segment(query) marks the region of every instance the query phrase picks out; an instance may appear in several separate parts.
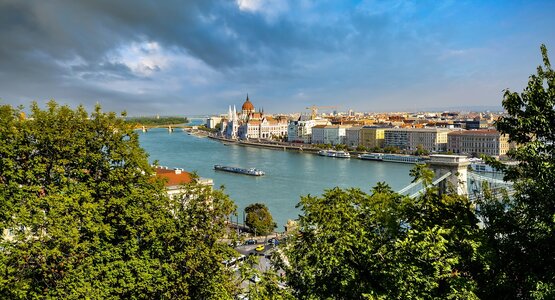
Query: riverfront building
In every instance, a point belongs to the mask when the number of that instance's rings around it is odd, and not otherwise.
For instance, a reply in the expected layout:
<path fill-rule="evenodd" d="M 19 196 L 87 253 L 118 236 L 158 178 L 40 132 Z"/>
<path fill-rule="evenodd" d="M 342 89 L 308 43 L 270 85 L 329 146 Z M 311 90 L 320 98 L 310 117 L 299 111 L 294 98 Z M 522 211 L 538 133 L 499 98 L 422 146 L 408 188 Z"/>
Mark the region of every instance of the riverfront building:
<path fill-rule="evenodd" d="M 346 133 L 345 144 L 350 147 L 357 147 L 360 143 L 360 133 L 361 127 L 352 127 L 346 129 Z"/>
<path fill-rule="evenodd" d="M 498 157 L 505 155 L 510 148 L 507 135 L 503 135 L 496 130 L 468 130 L 464 131 L 452 132 L 448 134 L 448 150 L 458 154 L 463 154 L 476 156 L 482 154 Z"/>
<path fill-rule="evenodd" d="M 317 125 L 312 128 L 312 144 L 330 144 L 332 145 L 345 144 L 346 134 L 346 129 L 351 126 L 335 125 Z"/>
<path fill-rule="evenodd" d="M 409 129 L 401 128 L 390 128 L 384 131 L 384 147 L 395 147 L 401 149 L 408 149 L 409 133 Z"/>
<path fill-rule="evenodd" d="M 441 152 L 447 150 L 448 134 L 451 130 L 443 128 L 387 128 L 384 133 L 384 147 L 395 147 L 406 150 L 415 150 L 419 147 L 430 152 Z"/>
<path fill-rule="evenodd" d="M 365 126 L 360 129 L 359 134 L 359 144 L 369 149 L 374 148 L 382 148 L 384 144 L 384 136 L 385 128 L 381 128 L 374 126 Z"/>
<path fill-rule="evenodd" d="M 237 113 L 235 106 L 233 108 L 229 107 L 228 117 L 227 120 L 222 121 L 222 129 L 221 134 L 227 138 L 232 139 L 242 139 L 246 140 L 251 139 L 259 139 L 282 138 L 287 135 L 287 118 L 282 116 L 276 117 L 266 116 L 262 110 L 256 112 L 254 106 L 247 95 L 246 101 L 242 105 L 240 114 Z"/>
<path fill-rule="evenodd" d="M 302 115 L 297 121 L 293 121 L 289 122 L 288 127 L 287 133 L 288 141 L 291 142 L 307 143 L 308 144 L 312 143 L 312 127 L 319 125 L 330 125 L 331 123 L 326 119 L 316 119 L 302 120 Z"/>

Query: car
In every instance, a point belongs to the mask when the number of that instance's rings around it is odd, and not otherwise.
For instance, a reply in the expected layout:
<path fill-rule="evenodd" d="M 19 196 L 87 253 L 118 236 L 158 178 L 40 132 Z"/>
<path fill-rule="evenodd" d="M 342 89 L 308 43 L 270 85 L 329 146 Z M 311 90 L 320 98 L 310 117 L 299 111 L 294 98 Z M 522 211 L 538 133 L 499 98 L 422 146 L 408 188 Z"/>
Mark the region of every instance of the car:
<path fill-rule="evenodd" d="M 272 238 L 268 240 L 267 243 L 268 244 L 273 245 L 277 245 L 279 244 L 279 240 L 275 238 Z"/>
<path fill-rule="evenodd" d="M 265 247 L 264 245 L 260 245 L 256 247 L 255 250 L 259 252 L 260 252 L 264 251 Z"/>
<path fill-rule="evenodd" d="M 257 244 L 257 240 L 251 239 L 247 240 L 246 240 L 244 244 L 247 245 L 253 245 Z"/>
<path fill-rule="evenodd" d="M 240 245 L 241 244 L 240 241 L 233 241 L 228 244 L 228 245 L 233 248 L 234 248 Z"/>

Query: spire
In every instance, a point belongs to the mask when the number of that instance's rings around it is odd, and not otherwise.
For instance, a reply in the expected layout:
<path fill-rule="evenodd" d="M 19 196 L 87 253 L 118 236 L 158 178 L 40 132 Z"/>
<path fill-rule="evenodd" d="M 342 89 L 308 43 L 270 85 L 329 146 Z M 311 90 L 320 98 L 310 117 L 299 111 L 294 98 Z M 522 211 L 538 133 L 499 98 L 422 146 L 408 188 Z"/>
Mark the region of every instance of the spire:
<path fill-rule="evenodd" d="M 239 121 L 238 120 L 236 109 L 235 104 L 233 107 L 233 115 L 232 120 L 235 122 Z"/>
<path fill-rule="evenodd" d="M 249 101 L 249 97 L 247 92 L 247 96 L 246 101 Z"/>
<path fill-rule="evenodd" d="M 231 105 L 229 105 L 228 116 L 228 120 L 231 120 L 232 118 L 232 114 Z"/>

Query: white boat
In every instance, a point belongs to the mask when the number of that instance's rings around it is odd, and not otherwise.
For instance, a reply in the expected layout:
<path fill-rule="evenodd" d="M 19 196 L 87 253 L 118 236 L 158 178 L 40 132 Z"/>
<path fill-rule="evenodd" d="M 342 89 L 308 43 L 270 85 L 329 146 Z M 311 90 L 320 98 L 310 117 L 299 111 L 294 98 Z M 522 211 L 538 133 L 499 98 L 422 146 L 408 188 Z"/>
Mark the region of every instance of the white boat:
<path fill-rule="evenodd" d="M 254 176 L 261 176 L 265 175 L 265 171 L 259 170 L 255 168 L 250 168 L 246 169 L 235 167 L 216 165 L 215 164 L 214 169 L 217 170 L 229 172 L 242 174 Z"/>
<path fill-rule="evenodd" d="M 365 160 L 369 160 L 382 161 L 383 159 L 383 154 L 379 153 L 364 153 L 366 154 L 362 154 L 358 155 L 358 158 Z"/>
<path fill-rule="evenodd" d="M 345 151 L 327 150 L 320 150 L 318 153 L 319 155 L 324 156 L 330 157 L 345 158 L 350 158 L 350 154 L 349 153 Z"/>
<path fill-rule="evenodd" d="M 336 151 L 335 156 L 335 157 L 340 158 L 350 158 L 350 154 L 348 152 L 344 151 Z"/>
<path fill-rule="evenodd" d="M 335 151 L 333 150 L 320 150 L 319 152 L 318 150 L 318 155 L 322 156 L 335 157 Z"/>

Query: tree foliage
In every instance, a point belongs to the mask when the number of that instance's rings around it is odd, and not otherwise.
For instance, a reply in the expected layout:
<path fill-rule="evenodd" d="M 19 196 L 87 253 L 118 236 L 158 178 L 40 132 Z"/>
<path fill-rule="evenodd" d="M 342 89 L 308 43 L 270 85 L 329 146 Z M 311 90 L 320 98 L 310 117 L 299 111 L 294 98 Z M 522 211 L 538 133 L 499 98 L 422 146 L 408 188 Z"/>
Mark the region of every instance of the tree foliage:
<path fill-rule="evenodd" d="M 129 117 L 125 120 L 135 126 L 158 126 L 167 125 L 182 124 L 187 123 L 190 121 L 185 117 Z"/>
<path fill-rule="evenodd" d="M 4 232 L 0 244 L 0 299 L 50 298 L 63 299 L 95 299 L 118 298 L 141 299 L 179 298 L 188 299 L 229 298 L 235 289 L 221 263 L 225 248 L 216 241 L 224 234 L 226 216 L 234 210 L 234 205 L 222 192 L 193 184 L 186 189 L 196 194 L 185 203 L 178 198 L 171 199 L 167 196 L 162 182 L 154 177 L 145 152 L 139 147 L 138 138 L 131 126 L 113 113 L 103 113 L 99 107 L 90 115 L 81 106 L 74 110 L 51 101 L 44 110 L 33 103 L 29 119 L 19 118 L 20 111 L 9 106 L 0 106 L 0 228 Z"/>
<path fill-rule="evenodd" d="M 288 260 L 280 263 L 286 271 L 288 284 L 299 299 L 426 299 L 437 298 L 468 299 L 475 298 L 476 283 L 470 275 L 482 266 L 475 256 L 478 245 L 475 240 L 478 229 L 472 206 L 466 198 L 452 195 L 440 195 L 435 188 L 429 187 L 422 196 L 414 200 L 395 193 L 384 183 L 379 183 L 373 190 L 373 194 L 367 194 L 358 189 L 334 189 L 326 191 L 321 197 L 309 196 L 302 197 L 299 206 L 303 212 L 299 221 L 300 228 L 283 250 Z"/>
<path fill-rule="evenodd" d="M 505 90 L 503 105 L 508 115 L 501 118 L 495 125 L 501 133 L 509 135 L 510 142 L 516 143 L 518 147 L 508 152 L 509 157 L 520 162 L 517 166 L 506 167 L 496 163 L 497 167 L 504 169 L 505 179 L 514 182 L 516 193 L 510 198 L 506 198 L 501 201 L 494 199 L 487 199 L 482 204 L 485 229 L 491 267 L 484 290 L 487 297 L 506 298 L 520 298 L 555 299 L 555 110 L 555 72 L 550 65 L 546 47 L 542 45 L 543 66 L 537 67 L 537 73 L 530 76 L 527 86 L 521 94 Z"/>
<path fill-rule="evenodd" d="M 247 226 L 256 231 L 257 235 L 266 235 L 272 232 L 277 226 L 272 217 L 269 210 L 265 204 L 259 203 L 255 203 L 250 205 L 245 208 L 246 218 L 245 222 Z"/>

